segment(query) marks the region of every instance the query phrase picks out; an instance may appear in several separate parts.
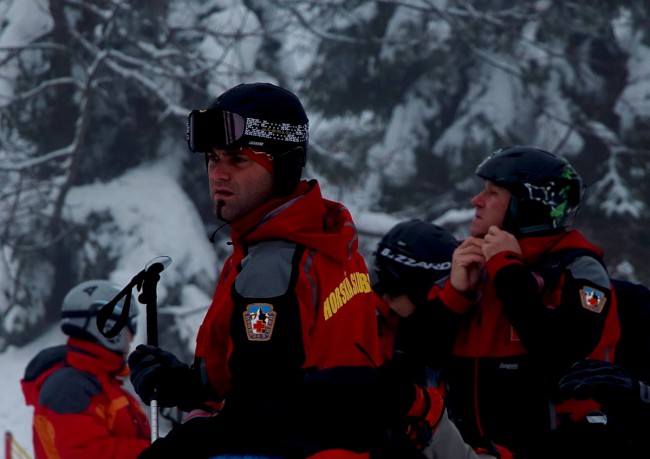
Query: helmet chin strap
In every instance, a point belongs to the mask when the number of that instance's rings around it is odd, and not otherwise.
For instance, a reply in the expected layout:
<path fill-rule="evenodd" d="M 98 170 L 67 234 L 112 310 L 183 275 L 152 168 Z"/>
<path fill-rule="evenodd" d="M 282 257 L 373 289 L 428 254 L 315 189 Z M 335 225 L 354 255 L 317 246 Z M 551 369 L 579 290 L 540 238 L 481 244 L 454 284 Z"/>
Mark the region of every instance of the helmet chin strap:
<path fill-rule="evenodd" d="M 304 167 L 306 164 L 306 152 L 304 148 L 300 146 L 298 146 L 279 154 L 274 157 L 278 159 L 295 153 L 298 164 L 300 167 Z"/>
<path fill-rule="evenodd" d="M 306 161 L 306 151 L 301 147 L 296 147 L 282 153 L 273 155 L 274 174 L 273 197 L 281 197 L 291 194 L 296 188 L 301 179 L 302 171 Z"/>
<path fill-rule="evenodd" d="M 507 231 L 514 235 L 517 239 L 529 236 L 538 236 L 550 234 L 561 230 L 563 228 L 556 228 L 547 223 L 533 224 L 522 226 L 521 222 L 518 222 L 519 218 L 518 213 L 520 209 L 517 196 L 511 195 L 510 202 L 505 214 L 503 225 L 503 230 Z"/>
<path fill-rule="evenodd" d="M 511 194 L 508 207 L 505 214 L 503 222 L 502 229 L 509 232 L 518 238 L 522 235 L 519 228 L 518 229 L 516 224 L 517 210 L 517 203 L 518 199 L 513 195 Z"/>

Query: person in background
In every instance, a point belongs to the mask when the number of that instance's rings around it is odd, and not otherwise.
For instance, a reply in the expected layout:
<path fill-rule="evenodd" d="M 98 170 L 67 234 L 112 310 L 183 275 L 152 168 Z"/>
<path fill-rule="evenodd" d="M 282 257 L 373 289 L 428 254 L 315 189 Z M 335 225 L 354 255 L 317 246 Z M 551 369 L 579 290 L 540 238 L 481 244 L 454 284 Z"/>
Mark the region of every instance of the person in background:
<path fill-rule="evenodd" d="M 409 321 L 405 319 L 415 312 L 416 306 L 424 303 L 430 294 L 435 295 L 435 290 L 442 287 L 450 272 L 452 253 L 459 243 L 453 235 L 443 228 L 435 224 L 417 219 L 399 222 L 389 230 L 378 243 L 374 255 L 371 273 L 372 289 L 381 300 L 378 315 L 380 335 L 383 343 L 383 353 L 385 360 L 409 360 L 403 363 L 405 367 L 415 367 L 415 371 L 427 366 L 427 348 L 419 345 L 419 340 L 408 331 L 402 330 Z M 436 329 L 434 323 L 427 323 L 429 333 L 445 333 L 444 329 Z M 426 380 L 425 374 L 421 374 L 417 379 Z"/>
<path fill-rule="evenodd" d="M 449 232 L 436 224 L 416 219 L 396 223 L 380 240 L 375 251 L 371 274 L 373 290 L 381 300 L 378 315 L 380 335 L 383 345 L 383 354 L 387 365 L 419 384 L 438 387 L 444 392 L 445 382 L 440 362 L 431 357 L 445 352 L 440 349 L 431 349 L 424 337 L 435 335 L 439 337 L 438 342 L 452 343 L 455 328 L 448 326 L 455 316 L 436 302 L 432 302 L 449 277 L 453 252 L 460 242 Z M 511 453 L 498 445 L 493 444 L 475 450 L 464 442 L 458 430 L 448 416 L 444 415 L 431 444 L 424 452 L 426 458 L 452 458 L 497 457 L 503 459 L 511 457 Z M 446 320 L 432 320 L 432 316 L 446 315 Z"/>
<path fill-rule="evenodd" d="M 136 399 L 122 387 L 122 378 L 129 376 L 126 358 L 136 327 L 137 307 L 133 301 L 128 325 L 114 338 L 105 338 L 96 327 L 96 315 L 100 308 L 114 298 L 122 289 L 105 280 L 90 280 L 73 287 L 63 299 L 61 329 L 68 337 L 66 344 L 41 350 L 28 364 L 21 384 L 27 405 L 34 406 L 33 427 L 33 445 L 36 459 L 92 459 L 136 458 L 150 443 L 150 426 L 147 416 Z M 124 303 L 117 304 L 118 312 Z"/>
<path fill-rule="evenodd" d="M 523 458 L 566 457 L 573 440 L 575 445 L 585 439 L 555 435 L 560 417 L 573 415 L 555 413 L 552 401 L 560 377 L 577 361 L 585 359 L 612 360 L 619 333 L 615 300 L 602 259 L 603 252 L 576 230 L 568 228 L 580 205 L 584 191 L 582 179 L 564 158 L 535 147 L 516 146 L 499 150 L 488 156 L 477 168 L 476 174 L 484 180 L 484 189 L 471 200 L 475 212 L 469 236 L 455 249 L 449 278 L 438 292 L 412 315 L 421 330 L 435 323 L 440 327 L 449 326 L 447 334 L 416 334 L 430 352 L 432 364 L 443 368 L 447 388 L 446 399 L 450 414 L 465 440 L 476 449 L 497 443 Z M 562 265 L 548 263 L 557 254 L 568 249 L 581 251 Z M 430 317 L 417 317 L 420 311 Z"/>
<path fill-rule="evenodd" d="M 349 212 L 342 204 L 323 198 L 317 181 L 300 179 L 307 159 L 309 123 L 301 102 L 292 92 L 270 83 L 246 83 L 225 91 L 206 109 L 191 111 L 187 133 L 190 149 L 204 157 L 215 215 L 230 226 L 233 254 L 224 262 L 211 305 L 198 332 L 194 362 L 190 367 L 162 348 L 140 345 L 129 357 L 134 388 L 146 404 L 155 396 L 160 406 L 177 406 L 189 413 L 186 421 L 142 453 L 141 458 L 183 457 L 190 444 L 193 458 L 200 458 L 229 453 L 276 455 L 284 457 L 325 457 L 347 457 L 385 449 L 387 424 L 397 419 L 396 436 L 411 439 L 419 445 L 428 441 L 442 414 L 443 400 L 437 390 L 378 376 L 381 360 L 375 310 L 376 299 L 372 292 L 367 267 L 358 249 L 358 232 Z"/>

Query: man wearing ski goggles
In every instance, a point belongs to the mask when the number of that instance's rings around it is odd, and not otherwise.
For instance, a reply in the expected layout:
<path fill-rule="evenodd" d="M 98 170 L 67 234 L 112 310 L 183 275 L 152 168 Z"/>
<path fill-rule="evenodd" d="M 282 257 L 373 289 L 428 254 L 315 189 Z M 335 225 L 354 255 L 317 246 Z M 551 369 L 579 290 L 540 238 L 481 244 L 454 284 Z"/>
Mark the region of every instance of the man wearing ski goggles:
<path fill-rule="evenodd" d="M 194 110 L 189 114 L 187 130 L 187 139 L 190 150 L 194 152 L 208 152 L 214 148 L 229 149 L 247 146 L 278 154 L 278 149 L 285 150 L 287 143 L 301 144 L 307 142 L 309 125 L 305 123 L 297 124 L 273 122 L 261 119 L 243 116 L 237 113 L 216 108 L 208 108 L 209 109 Z"/>

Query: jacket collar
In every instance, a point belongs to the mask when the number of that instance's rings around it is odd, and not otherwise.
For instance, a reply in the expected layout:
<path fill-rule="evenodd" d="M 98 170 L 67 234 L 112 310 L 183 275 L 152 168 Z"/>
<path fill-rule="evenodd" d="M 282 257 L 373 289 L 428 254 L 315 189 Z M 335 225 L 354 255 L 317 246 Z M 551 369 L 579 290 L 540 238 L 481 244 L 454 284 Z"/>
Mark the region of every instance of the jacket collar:
<path fill-rule="evenodd" d="M 67 342 L 69 350 L 66 356 L 66 360 L 68 364 L 82 371 L 95 375 L 107 374 L 113 376 L 125 376 L 129 373 L 123 356 L 109 350 L 98 344 L 88 341 L 75 338 L 69 338 Z"/>
<path fill-rule="evenodd" d="M 523 258 L 529 262 L 533 262 L 548 253 L 560 251 L 565 249 L 582 248 L 591 250 L 601 257 L 603 256 L 602 250 L 588 241 L 578 230 L 569 230 L 546 236 L 530 237 L 522 238 L 518 241 L 522 249 L 523 254 Z"/>
<path fill-rule="evenodd" d="M 326 256 L 339 260 L 349 259 L 358 247 L 358 234 L 349 211 L 341 204 L 323 198 L 317 180 L 301 181 L 295 193 L 283 198 L 273 199 L 240 220 L 231 224 L 231 236 L 233 245 L 255 243 L 261 241 L 275 239 L 287 240 L 314 250 Z"/>

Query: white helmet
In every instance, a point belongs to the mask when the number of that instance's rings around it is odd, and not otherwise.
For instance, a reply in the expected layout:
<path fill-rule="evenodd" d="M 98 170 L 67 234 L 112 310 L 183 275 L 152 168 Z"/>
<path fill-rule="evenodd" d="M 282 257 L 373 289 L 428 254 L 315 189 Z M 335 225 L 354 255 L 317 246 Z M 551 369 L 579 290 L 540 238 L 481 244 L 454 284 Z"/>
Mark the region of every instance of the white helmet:
<path fill-rule="evenodd" d="M 128 325 L 112 338 L 105 337 L 97 327 L 96 318 L 101 307 L 110 301 L 120 293 L 122 289 L 116 285 L 106 280 L 90 280 L 81 283 L 70 290 L 63 300 L 61 329 L 67 335 L 96 342 L 114 352 L 123 353 L 127 347 L 127 327 L 134 335 L 136 331 L 136 319 L 139 309 L 134 298 L 131 299 L 128 321 Z M 125 296 L 116 305 L 113 313 L 107 321 L 107 328 L 112 327 L 119 316 L 124 306 Z"/>

